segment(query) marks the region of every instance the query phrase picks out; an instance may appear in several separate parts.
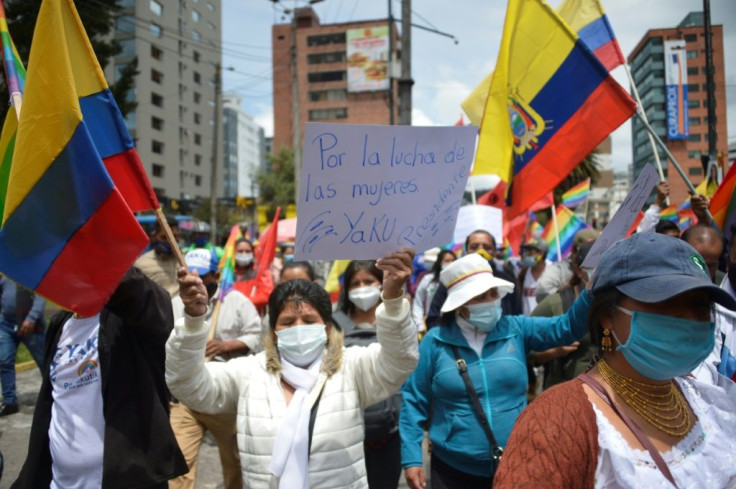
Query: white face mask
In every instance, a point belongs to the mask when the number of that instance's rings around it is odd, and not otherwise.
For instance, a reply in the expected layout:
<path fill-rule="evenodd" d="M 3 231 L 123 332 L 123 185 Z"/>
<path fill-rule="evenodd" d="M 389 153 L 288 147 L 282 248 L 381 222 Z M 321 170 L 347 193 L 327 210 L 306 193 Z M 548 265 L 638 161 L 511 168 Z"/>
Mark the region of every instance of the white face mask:
<path fill-rule="evenodd" d="M 367 286 L 361 287 L 349 291 L 348 296 L 350 301 L 358 308 L 363 311 L 368 311 L 379 302 L 381 295 L 380 287 L 376 286 Z"/>
<path fill-rule="evenodd" d="M 312 325 L 296 325 L 280 331 L 276 332 L 278 340 L 277 347 L 282 357 L 290 363 L 299 367 L 306 367 L 315 361 L 323 351 L 327 340 L 325 324 L 314 324 Z"/>
<path fill-rule="evenodd" d="M 235 253 L 235 261 L 238 266 L 246 266 L 250 265 L 253 261 L 253 253 L 241 252 L 243 253 Z"/>

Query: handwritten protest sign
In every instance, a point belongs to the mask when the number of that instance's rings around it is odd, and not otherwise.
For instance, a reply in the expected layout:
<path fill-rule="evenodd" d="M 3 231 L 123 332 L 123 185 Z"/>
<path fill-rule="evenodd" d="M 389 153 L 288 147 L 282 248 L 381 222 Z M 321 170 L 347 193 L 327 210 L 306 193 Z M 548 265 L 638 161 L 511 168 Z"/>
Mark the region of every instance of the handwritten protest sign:
<path fill-rule="evenodd" d="M 642 207 L 658 182 L 657 172 L 651 164 L 647 164 L 644 168 L 618 210 L 593 245 L 581 266 L 590 269 L 597 267 L 603 253 L 615 243 L 624 238 Z"/>
<path fill-rule="evenodd" d="M 503 217 L 502 210 L 498 208 L 485 205 L 468 205 L 460 207 L 457 222 L 454 232 L 454 243 L 463 243 L 470 233 L 477 230 L 484 230 L 490 232 L 497 243 L 503 243 Z"/>
<path fill-rule="evenodd" d="M 451 242 L 459 208 L 474 156 L 477 127 L 418 127 L 308 123 L 306 127 L 299 195 L 295 259 L 374 259 L 401 247 L 412 247 L 418 252 Z"/>

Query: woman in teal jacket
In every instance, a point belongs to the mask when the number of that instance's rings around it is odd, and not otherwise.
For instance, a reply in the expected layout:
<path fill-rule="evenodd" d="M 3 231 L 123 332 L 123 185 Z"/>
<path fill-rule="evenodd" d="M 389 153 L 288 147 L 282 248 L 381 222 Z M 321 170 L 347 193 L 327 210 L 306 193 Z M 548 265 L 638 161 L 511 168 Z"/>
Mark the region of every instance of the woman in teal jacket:
<path fill-rule="evenodd" d="M 440 278 L 449 291 L 442 311 L 447 315 L 443 325 L 431 329 L 421 342 L 419 364 L 403 388 L 403 401 L 400 418 L 402 464 L 410 487 L 420 489 L 424 487 L 425 477 L 422 467 L 422 443 L 431 408 L 431 421 L 428 429 L 432 448 L 432 488 L 488 488 L 492 486 L 493 470 L 490 442 L 466 387 L 453 346 L 467 366 L 467 372 L 498 445 L 504 447 L 517 417 L 526 405 L 527 379 L 526 358 L 529 350 L 542 351 L 555 346 L 567 345 L 584 336 L 592 297 L 588 291 L 580 295 L 567 314 L 550 318 L 501 315 L 500 299 L 513 290 L 514 284 L 495 277 L 487 261 L 475 253 L 462 258 L 447 266 Z"/>

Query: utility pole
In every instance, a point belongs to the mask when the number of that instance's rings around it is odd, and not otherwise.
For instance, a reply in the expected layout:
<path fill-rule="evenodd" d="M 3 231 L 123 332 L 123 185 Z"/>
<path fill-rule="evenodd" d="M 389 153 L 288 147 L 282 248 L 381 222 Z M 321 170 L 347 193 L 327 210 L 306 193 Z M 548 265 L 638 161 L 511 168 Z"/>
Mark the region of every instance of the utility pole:
<path fill-rule="evenodd" d="M 399 125 L 411 125 L 412 99 L 412 86 L 414 82 L 411 76 L 411 0 L 402 0 L 402 16 L 401 20 L 402 24 L 401 39 L 401 77 L 399 80 Z"/>
<path fill-rule="evenodd" d="M 292 117 L 293 141 L 292 141 L 294 157 L 295 202 L 299 202 L 301 161 L 301 141 L 300 118 L 300 105 L 299 101 L 297 47 L 297 12 L 295 8 L 292 13 L 291 33 L 292 45 L 292 58 L 291 62 L 292 78 Z"/>
<path fill-rule="evenodd" d="M 219 62 L 215 64 L 214 85 L 215 94 L 214 107 L 214 119 L 212 149 L 211 166 L 210 203 L 210 225 L 211 229 L 210 236 L 210 241 L 214 247 L 217 242 L 217 182 L 218 150 L 219 145 L 218 138 L 218 128 L 220 121 L 221 89 L 221 66 Z"/>
<path fill-rule="evenodd" d="M 708 146 L 709 160 L 706 171 L 706 179 L 710 177 L 713 166 L 717 164 L 717 137 L 716 126 L 715 103 L 715 88 L 713 66 L 712 40 L 710 10 L 710 0 L 703 0 L 704 26 L 706 61 L 707 112 L 708 122 Z"/>
<path fill-rule="evenodd" d="M 389 108 L 389 124 L 394 126 L 395 122 L 394 93 L 394 85 L 393 78 L 394 80 L 393 66 L 394 62 L 393 58 L 394 46 L 394 39 L 393 32 L 394 20 L 392 12 L 392 0 L 388 0 L 388 15 L 389 37 L 388 66 L 389 92 L 388 104 Z"/>

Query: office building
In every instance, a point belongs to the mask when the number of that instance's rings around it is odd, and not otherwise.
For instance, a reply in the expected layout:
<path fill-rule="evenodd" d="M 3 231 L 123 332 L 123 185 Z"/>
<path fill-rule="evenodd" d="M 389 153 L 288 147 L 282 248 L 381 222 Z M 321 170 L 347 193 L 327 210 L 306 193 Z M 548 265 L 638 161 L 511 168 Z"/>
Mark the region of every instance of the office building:
<path fill-rule="evenodd" d="M 322 25 L 312 8 L 297 8 L 295 23 L 273 25 L 272 29 L 274 124 L 273 150 L 276 154 L 282 146 L 293 147 L 293 40 L 292 32 L 296 31 L 296 64 L 300 130 L 302 135 L 307 121 L 386 124 L 390 123 L 389 60 L 398 60 L 398 33 L 393 25 L 393 42 L 389 41 L 387 19 Z M 393 80 L 394 120 L 398 120 L 397 84 Z"/>
<path fill-rule="evenodd" d="M 224 198 L 230 198 L 245 197 L 249 199 L 254 199 L 258 197 L 258 190 L 256 180 L 257 174 L 263 166 L 264 131 L 254 120 L 254 119 L 241 108 L 242 100 L 240 96 L 234 93 L 224 93 L 223 98 L 223 116 Z"/>
<path fill-rule="evenodd" d="M 703 181 L 704 173 L 700 155 L 708 155 L 708 132 L 705 38 L 702 12 L 692 12 L 676 27 L 649 30 L 629 55 L 628 60 L 649 121 L 694 185 Z M 723 36 L 723 25 L 712 25 L 712 54 L 714 70 L 717 149 L 719 153 L 728 154 L 726 101 Z M 645 128 L 635 116 L 632 121 L 632 142 L 634 173 L 635 180 L 647 162 L 654 164 L 653 152 Z M 664 171 L 670 183 L 672 204 L 679 205 L 688 197 L 687 187 L 674 168 L 668 167 L 664 153 L 660 150 Z M 675 85 L 666 82 L 666 71 L 677 59 L 681 59 L 680 81 L 686 79 L 686 83 L 680 83 L 687 89 L 678 91 Z M 669 45 L 671 49 L 669 59 L 664 58 Z M 674 45 L 671 41 L 681 41 L 681 45 Z M 682 92 L 686 93 L 686 104 L 682 96 Z"/>
<path fill-rule="evenodd" d="M 139 74 L 129 96 L 138 102 L 136 110 L 127 115 L 126 122 L 136 142 L 138 151 L 153 188 L 164 204 L 170 204 L 176 211 L 181 203 L 202 197 L 209 197 L 214 123 L 215 78 L 215 65 L 220 63 L 221 29 L 221 0 L 117 0 L 120 11 L 116 19 L 114 38 L 123 49 L 106 68 L 106 76 L 111 80 L 117 80 L 122 69 L 137 56 Z M 222 194 L 222 183 L 218 194 Z M 222 161 L 221 151 L 218 159 Z"/>

